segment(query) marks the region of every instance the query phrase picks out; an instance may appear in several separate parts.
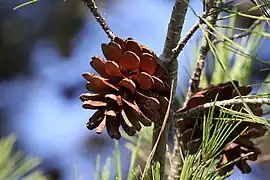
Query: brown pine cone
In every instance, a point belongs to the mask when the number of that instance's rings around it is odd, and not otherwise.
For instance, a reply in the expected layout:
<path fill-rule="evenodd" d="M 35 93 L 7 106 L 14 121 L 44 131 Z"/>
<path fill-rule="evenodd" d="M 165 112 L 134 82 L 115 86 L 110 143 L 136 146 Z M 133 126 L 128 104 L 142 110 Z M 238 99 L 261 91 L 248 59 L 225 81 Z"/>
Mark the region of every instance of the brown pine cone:
<path fill-rule="evenodd" d="M 108 60 L 104 61 L 101 57 L 94 56 L 90 64 L 92 67 L 99 75 L 87 72 L 82 75 L 87 81 L 87 89 L 91 92 L 82 94 L 80 98 L 83 102 L 83 108 L 88 109 L 97 109 L 87 124 L 87 128 L 91 130 L 95 129 L 98 134 L 102 133 L 103 129 L 106 127 L 107 131 L 111 138 L 118 139 L 121 137 L 119 129 L 120 125 L 128 135 L 132 136 L 141 129 L 141 124 L 148 126 L 163 114 L 168 103 L 169 89 L 167 83 L 167 73 L 164 67 L 159 62 L 158 58 L 153 51 L 130 38 L 124 40 L 118 37 L 116 37 L 113 41 L 108 44 L 102 44 L 101 48 L 105 57 Z"/>
<path fill-rule="evenodd" d="M 262 136 L 266 133 L 267 129 L 264 125 L 250 122 L 241 122 L 231 133 L 228 137 L 224 143 L 222 153 L 222 159 L 218 166 L 220 167 L 226 163 L 226 162 L 230 162 L 248 153 L 253 152 L 253 154 L 244 159 L 243 159 L 221 169 L 221 173 L 223 174 L 232 170 L 235 164 L 243 173 L 249 173 L 251 170 L 250 166 L 247 164 L 246 160 L 250 160 L 255 161 L 260 153 L 260 149 L 255 147 L 253 143 L 250 139 L 255 138 Z M 217 101 L 228 100 L 238 96 L 238 94 L 234 88 L 233 84 L 231 82 L 227 82 L 216 85 L 212 85 L 204 89 L 200 90 L 192 96 L 185 106 L 177 111 L 178 113 L 187 111 L 195 107 L 206 103 L 215 101 L 217 95 Z M 198 116 L 194 117 L 190 117 L 179 120 L 179 126 L 182 137 L 183 144 L 185 145 L 185 149 L 189 151 L 189 153 L 196 153 L 202 141 L 203 125 L 203 120 L 196 120 L 196 117 L 203 117 L 203 111 Z M 251 86 L 239 86 L 237 81 L 234 81 L 234 83 L 238 89 L 242 96 L 248 95 L 252 90 Z M 249 105 L 250 109 L 255 115 L 260 116 L 262 115 L 261 105 Z M 214 118 L 218 118 L 220 112 L 218 107 L 216 107 L 214 113 Z M 239 111 L 243 106 L 241 105 L 233 106 L 233 110 Z M 240 136 L 235 140 L 233 139 L 240 134 Z M 230 121 L 230 123 L 239 123 L 234 121 Z M 213 121 L 214 124 L 217 121 Z"/>

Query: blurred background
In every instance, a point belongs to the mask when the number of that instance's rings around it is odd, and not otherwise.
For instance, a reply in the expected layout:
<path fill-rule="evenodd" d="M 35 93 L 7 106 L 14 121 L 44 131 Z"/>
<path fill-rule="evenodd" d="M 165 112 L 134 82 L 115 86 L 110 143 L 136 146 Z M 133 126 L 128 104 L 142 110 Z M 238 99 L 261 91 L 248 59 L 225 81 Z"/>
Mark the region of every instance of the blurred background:
<path fill-rule="evenodd" d="M 100 47 L 101 43 L 110 41 L 90 13 L 80 0 L 43 0 L 14 11 L 13 8 L 27 0 L 0 0 L 0 135 L 4 136 L 13 133 L 18 137 L 17 147 L 31 155 L 40 156 L 44 161 L 42 168 L 46 174 L 50 174 L 51 180 L 72 180 L 76 171 L 84 179 L 94 179 L 96 156 L 100 154 L 102 167 L 108 157 L 113 155 L 114 144 L 106 133 L 98 135 L 93 131 L 88 131 L 85 125 L 92 113 L 81 108 L 81 103 L 77 96 L 86 91 L 85 84 L 81 74 L 86 71 L 93 71 L 89 64 L 90 58 L 95 55 L 102 55 Z M 162 51 L 169 19 L 174 0 L 96 0 L 97 4 L 115 34 L 125 38 L 132 37 L 141 43 L 150 47 L 159 55 Z M 194 58 L 194 50 L 197 46 L 200 39 L 200 33 L 196 33 L 179 58 L 179 85 L 178 92 L 179 96 L 183 96 L 188 84 L 188 79 L 191 73 L 189 67 Z M 231 179 L 268 179 L 269 173 L 270 164 L 267 157 L 253 165 L 253 173 L 249 175 L 242 175 L 237 171 Z M 265 38 L 256 53 L 262 60 L 269 61 L 269 52 L 266 47 L 269 42 Z M 122 146 L 126 139 L 120 139 L 122 165 L 124 172 L 130 152 Z M 183 33 L 184 35 L 197 20 L 193 13 L 189 10 Z M 262 81 L 269 72 L 264 71 L 251 77 L 250 83 L 256 83 Z M 192 0 L 191 5 L 197 14 L 202 14 L 201 0 Z M 236 24 L 240 27 L 248 27 L 252 22 L 248 19 L 238 18 Z M 249 1 L 240 7 L 241 11 L 246 11 L 250 5 Z M 258 68 L 263 68 L 261 64 L 254 67 L 254 72 L 258 72 Z"/>

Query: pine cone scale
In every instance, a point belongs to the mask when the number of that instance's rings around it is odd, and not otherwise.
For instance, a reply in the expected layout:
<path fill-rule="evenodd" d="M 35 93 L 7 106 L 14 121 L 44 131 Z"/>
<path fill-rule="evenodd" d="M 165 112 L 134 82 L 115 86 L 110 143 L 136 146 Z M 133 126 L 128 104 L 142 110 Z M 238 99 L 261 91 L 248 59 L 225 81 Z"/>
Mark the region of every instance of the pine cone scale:
<path fill-rule="evenodd" d="M 116 120 L 117 115 L 115 111 L 111 110 L 109 110 L 105 112 L 106 120 L 106 128 L 108 133 L 110 137 L 118 140 L 119 138 L 120 140 L 121 135 L 119 131 L 120 122 Z"/>
<path fill-rule="evenodd" d="M 137 56 L 141 56 L 141 55 L 143 51 L 142 47 L 134 40 L 127 40 L 125 44 L 125 48 L 127 48 L 124 50 L 134 52 Z"/>
<path fill-rule="evenodd" d="M 154 81 L 151 75 L 148 74 L 144 72 L 141 72 L 139 76 L 139 78 L 137 82 L 138 82 L 139 86 L 143 91 L 147 91 L 148 90 L 153 86 L 154 82 Z"/>
<path fill-rule="evenodd" d="M 90 63 L 91 67 L 103 77 L 108 77 L 108 75 L 105 70 L 104 65 L 105 65 L 105 61 L 103 61 L 101 57 L 94 56 L 92 59 L 92 61 Z"/>
<path fill-rule="evenodd" d="M 115 77 L 121 77 L 121 78 L 125 76 L 121 73 L 119 66 L 116 62 L 112 61 L 107 61 L 104 65 L 105 72 L 110 76 Z"/>
<path fill-rule="evenodd" d="M 87 124 L 87 128 L 90 130 L 92 130 L 98 127 L 104 118 L 105 108 L 101 109 L 100 109 L 95 112 L 91 118 L 89 118 L 89 122 Z"/>
<path fill-rule="evenodd" d="M 118 84 L 119 86 L 124 87 L 128 89 L 132 92 L 133 95 L 136 89 L 136 85 L 131 79 L 125 78 L 121 80 Z"/>
<path fill-rule="evenodd" d="M 135 53 L 130 51 L 126 51 L 122 57 L 119 64 L 123 69 L 124 70 L 130 72 L 135 71 L 133 70 L 137 70 L 139 69 L 140 59 Z"/>
<path fill-rule="evenodd" d="M 168 104 L 169 87 L 166 82 L 168 80 L 167 73 L 164 67 L 161 65 L 159 60 L 152 50 L 142 45 L 130 38 L 125 40 L 117 36 L 114 40 L 107 44 L 102 44 L 101 48 L 106 60 L 104 60 L 98 56 L 94 56 L 90 63 L 92 67 L 99 75 L 87 72 L 82 75 L 87 81 L 86 88 L 91 92 L 82 94 L 80 98 L 83 102 L 83 108 L 88 109 L 97 109 L 97 110 L 87 124 L 88 129 L 92 130 L 96 128 L 97 133 L 101 133 L 105 127 L 110 137 L 118 140 L 121 136 L 119 129 L 120 125 L 126 133 L 131 136 L 140 131 L 143 125 L 145 126 L 149 126 L 158 118 L 157 114 L 161 115 L 161 111 L 165 115 L 165 109 Z"/>
<path fill-rule="evenodd" d="M 102 51 L 104 55 L 107 60 L 114 61 L 118 63 L 122 58 L 123 54 L 121 48 L 122 47 L 118 44 L 114 42 L 110 42 L 107 46 L 107 44 L 102 44 L 101 49 L 102 47 Z"/>
<path fill-rule="evenodd" d="M 103 119 L 96 129 L 96 133 L 99 134 L 101 134 L 106 125 L 106 117 L 105 115 Z"/>
<path fill-rule="evenodd" d="M 152 55 L 147 53 L 143 53 L 140 58 L 141 59 L 140 62 L 140 66 L 139 68 L 143 71 L 149 74 L 149 75 L 153 75 L 155 72 L 157 65 L 157 63 Z"/>

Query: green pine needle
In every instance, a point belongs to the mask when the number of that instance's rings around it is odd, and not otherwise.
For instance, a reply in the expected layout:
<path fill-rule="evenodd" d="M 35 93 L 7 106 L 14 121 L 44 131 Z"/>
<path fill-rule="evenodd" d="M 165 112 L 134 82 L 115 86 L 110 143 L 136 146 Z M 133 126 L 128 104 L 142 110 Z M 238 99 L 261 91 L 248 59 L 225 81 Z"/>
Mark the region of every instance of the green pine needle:
<path fill-rule="evenodd" d="M 116 179 L 121 180 L 122 178 L 121 162 L 120 154 L 119 145 L 117 140 L 114 140 L 115 147 L 114 150 L 114 154 L 116 169 L 116 174 L 117 172 L 116 176 Z"/>
<path fill-rule="evenodd" d="M 18 9 L 26 6 L 37 2 L 41 0 L 30 0 L 32 1 L 28 1 L 17 6 L 12 9 L 14 10 L 18 10 Z"/>
<path fill-rule="evenodd" d="M 0 160 L 0 180 L 14 179 L 18 179 L 22 178 L 25 180 L 45 180 L 46 178 L 40 171 L 36 169 L 39 164 L 40 166 L 41 160 L 35 157 L 27 156 L 25 156 L 22 152 L 16 151 L 18 152 L 13 152 L 13 147 L 16 140 L 15 136 L 11 135 L 7 137 L 0 140 L 0 155 L 1 153 Z"/>

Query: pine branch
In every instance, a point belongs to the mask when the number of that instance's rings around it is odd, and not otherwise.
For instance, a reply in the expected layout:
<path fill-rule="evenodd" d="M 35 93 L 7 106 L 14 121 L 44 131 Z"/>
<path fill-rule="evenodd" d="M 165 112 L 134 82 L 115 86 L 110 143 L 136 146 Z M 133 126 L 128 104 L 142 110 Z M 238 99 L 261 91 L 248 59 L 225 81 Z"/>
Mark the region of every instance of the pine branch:
<path fill-rule="evenodd" d="M 229 106 L 243 104 L 244 101 L 247 104 L 266 104 L 270 105 L 270 99 L 268 98 L 244 98 L 240 99 L 236 98 L 238 99 L 234 99 L 219 101 L 208 103 L 202 104 L 204 105 L 197 106 L 184 112 L 177 113 L 174 117 L 177 118 L 183 118 L 188 117 L 199 112 L 207 110 L 211 107 L 216 106 Z"/>
<path fill-rule="evenodd" d="M 184 38 L 180 41 L 178 43 L 176 47 L 176 48 L 173 49 L 173 52 L 172 59 L 176 59 L 179 55 L 180 53 L 183 49 L 189 40 L 197 30 L 198 29 L 200 24 L 201 24 L 201 21 L 200 20 L 196 22 L 193 26 L 188 32 Z"/>
<path fill-rule="evenodd" d="M 109 27 L 106 21 L 103 17 L 101 13 L 99 12 L 94 0 L 82 0 L 84 3 L 89 9 L 94 16 L 96 20 L 100 25 L 109 38 L 112 40 L 116 37 L 115 36 L 111 29 Z"/>
<path fill-rule="evenodd" d="M 176 59 L 179 55 L 180 53 L 183 49 L 189 40 L 197 30 L 198 29 L 200 24 L 202 24 L 201 16 L 200 18 L 192 27 L 187 33 L 186 35 L 183 39 L 179 41 L 177 45 L 173 50 L 173 54 L 171 59 Z M 202 18 L 206 18 L 205 17 L 207 13 L 205 11 L 202 16 Z"/>
<path fill-rule="evenodd" d="M 180 39 L 180 37 L 183 25 L 185 18 L 186 13 L 189 2 L 188 0 L 175 0 L 175 3 L 173 9 L 168 27 L 167 34 L 166 38 L 165 43 L 162 54 L 160 56 L 162 60 L 169 61 L 173 60 L 175 59 L 171 59 L 173 52 L 172 50 L 176 47 L 178 42 Z"/>
<path fill-rule="evenodd" d="M 203 69 L 205 65 L 206 56 L 210 49 L 208 42 L 208 39 L 213 40 L 214 37 L 212 33 L 214 31 L 210 28 L 212 27 L 207 26 L 206 29 L 206 33 L 204 37 L 203 36 L 202 44 L 200 49 L 199 56 L 197 60 L 196 67 L 191 77 L 188 92 L 186 98 L 186 103 L 191 96 L 191 95 L 197 91 L 200 83 L 200 80 Z M 218 16 L 218 11 L 216 11 L 216 7 L 218 7 L 216 2 L 212 0 L 211 2 L 208 2 L 206 11 L 210 12 L 206 14 L 210 14 L 209 15 L 207 19 L 211 25 L 212 24 L 214 26 L 216 22 L 216 20 Z"/>
<path fill-rule="evenodd" d="M 181 175 L 181 172 L 183 164 L 183 155 L 182 151 L 184 148 L 183 144 L 181 140 L 181 136 L 179 128 L 176 127 L 176 123 L 174 121 L 173 129 L 174 127 L 174 131 L 173 142 L 174 142 L 172 155 L 171 162 L 170 172 L 169 173 L 168 180 L 179 180 Z"/>
<path fill-rule="evenodd" d="M 264 16 L 268 18 L 270 17 L 270 5 L 268 0 L 251 0 L 256 6 L 257 4 L 257 6 Z M 270 21 L 268 20 L 267 21 L 267 22 L 270 26 Z"/>
<path fill-rule="evenodd" d="M 178 63 L 176 58 L 172 58 L 173 53 L 173 49 L 176 47 L 181 35 L 182 29 L 186 14 L 187 8 L 188 8 L 189 0 L 175 0 L 175 2 L 168 27 L 165 43 L 162 54 L 159 57 L 169 73 L 169 75 L 171 82 L 177 82 L 178 68 Z M 172 112 L 173 106 L 170 110 L 170 112 L 169 117 L 163 132 L 162 137 L 161 136 L 162 141 L 159 142 L 157 146 L 158 151 L 155 152 L 153 159 L 160 162 L 161 175 L 161 179 L 164 179 L 164 175 L 162 175 L 162 172 L 164 172 L 165 166 L 164 167 L 166 155 L 166 145 L 168 137 L 169 129 L 172 119 Z M 153 132 L 153 143 L 155 143 L 154 141 L 158 139 L 157 135 L 160 133 L 160 126 L 158 125 L 162 124 L 163 119 L 159 119 L 160 122 L 156 122 L 157 126 L 155 125 Z M 172 88 L 173 92 L 172 97 L 172 102 L 174 105 L 174 99 L 176 88 L 177 83 L 173 84 L 172 83 Z"/>

